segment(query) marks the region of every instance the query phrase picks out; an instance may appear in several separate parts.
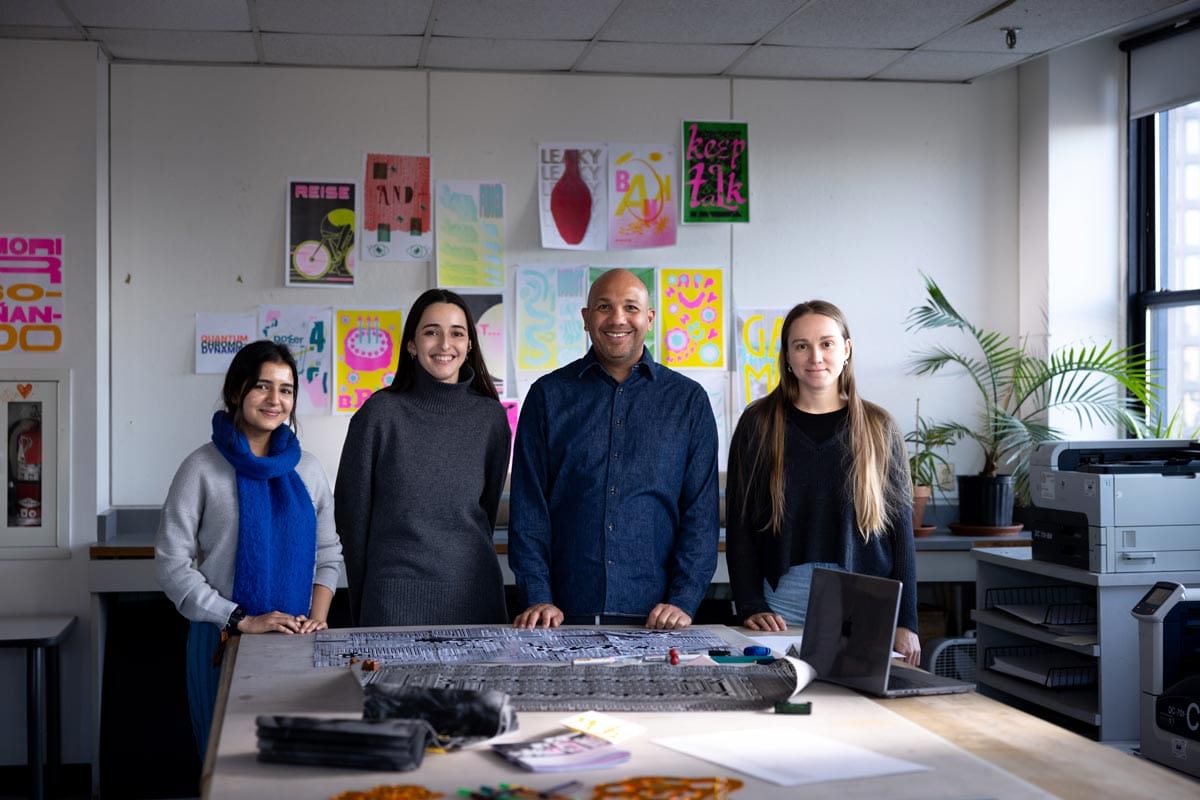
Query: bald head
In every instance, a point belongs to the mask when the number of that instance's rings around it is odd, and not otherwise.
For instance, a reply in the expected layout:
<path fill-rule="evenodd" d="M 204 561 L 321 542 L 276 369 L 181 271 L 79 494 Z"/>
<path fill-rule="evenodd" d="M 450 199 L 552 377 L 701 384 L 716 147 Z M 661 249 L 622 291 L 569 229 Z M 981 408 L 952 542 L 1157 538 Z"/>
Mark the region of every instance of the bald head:
<path fill-rule="evenodd" d="M 588 297 L 588 306 L 582 310 L 584 324 L 592 342 L 594 355 L 610 374 L 619 381 L 624 380 L 642 355 L 645 338 L 655 315 L 650 306 L 648 292 L 644 283 L 627 269 L 613 269 L 604 273 L 592 284 Z"/>

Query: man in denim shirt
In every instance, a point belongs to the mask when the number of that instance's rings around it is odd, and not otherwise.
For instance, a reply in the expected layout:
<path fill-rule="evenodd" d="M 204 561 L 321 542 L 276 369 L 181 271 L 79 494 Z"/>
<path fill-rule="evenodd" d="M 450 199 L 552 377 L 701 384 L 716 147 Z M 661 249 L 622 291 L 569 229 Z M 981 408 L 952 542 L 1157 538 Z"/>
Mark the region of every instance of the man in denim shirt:
<path fill-rule="evenodd" d="M 606 271 L 592 286 L 582 317 L 593 346 L 584 357 L 539 379 L 530 390 L 520 415 L 513 460 L 509 531 L 509 562 L 527 608 L 514 621 L 515 628 L 554 627 L 560 624 L 613 624 L 643 622 L 650 629 L 682 628 L 690 624 L 715 570 L 719 530 L 716 426 L 707 394 L 699 384 L 653 361 L 643 344 L 654 317 L 645 285 L 626 269 Z"/>

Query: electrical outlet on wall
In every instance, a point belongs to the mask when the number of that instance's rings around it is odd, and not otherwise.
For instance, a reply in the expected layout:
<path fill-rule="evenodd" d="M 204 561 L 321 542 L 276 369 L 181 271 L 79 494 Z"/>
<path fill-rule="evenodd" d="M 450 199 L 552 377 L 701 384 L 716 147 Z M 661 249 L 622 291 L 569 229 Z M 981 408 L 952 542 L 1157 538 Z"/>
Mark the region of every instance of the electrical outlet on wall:
<path fill-rule="evenodd" d="M 954 464 L 949 462 L 948 464 L 938 465 L 937 472 L 938 488 L 942 491 L 948 492 L 956 489 L 956 480 Z"/>

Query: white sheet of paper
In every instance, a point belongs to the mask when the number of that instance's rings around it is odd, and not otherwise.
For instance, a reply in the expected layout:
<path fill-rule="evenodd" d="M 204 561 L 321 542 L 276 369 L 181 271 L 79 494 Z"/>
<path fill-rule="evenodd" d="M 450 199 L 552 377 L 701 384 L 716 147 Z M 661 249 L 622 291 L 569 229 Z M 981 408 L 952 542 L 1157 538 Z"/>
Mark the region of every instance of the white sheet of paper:
<path fill-rule="evenodd" d="M 769 647 L 776 656 L 786 654 L 790 646 L 794 644 L 798 653 L 802 636 L 793 634 L 791 635 L 776 635 L 746 634 L 749 639 L 761 645 Z"/>
<path fill-rule="evenodd" d="M 766 730 L 734 731 L 666 737 L 652 740 L 661 746 L 742 772 L 753 777 L 780 785 L 789 786 L 925 771 L 931 767 L 880 754 L 863 748 L 799 731 L 775 728 Z"/>

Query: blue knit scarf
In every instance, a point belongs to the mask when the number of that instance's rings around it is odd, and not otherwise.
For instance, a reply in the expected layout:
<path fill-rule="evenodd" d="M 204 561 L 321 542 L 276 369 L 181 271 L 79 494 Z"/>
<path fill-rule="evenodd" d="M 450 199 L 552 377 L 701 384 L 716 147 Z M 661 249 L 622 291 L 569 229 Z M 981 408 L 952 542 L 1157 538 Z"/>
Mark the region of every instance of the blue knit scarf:
<path fill-rule="evenodd" d="M 232 600 L 253 616 L 278 610 L 292 615 L 309 614 L 316 555 L 316 516 L 308 490 L 295 470 L 301 456 L 301 448 L 293 431 L 285 425 L 273 430 L 266 457 L 254 456 L 245 436 L 226 411 L 217 411 L 212 420 L 212 442 L 235 469 L 237 476 L 239 527 Z"/>

